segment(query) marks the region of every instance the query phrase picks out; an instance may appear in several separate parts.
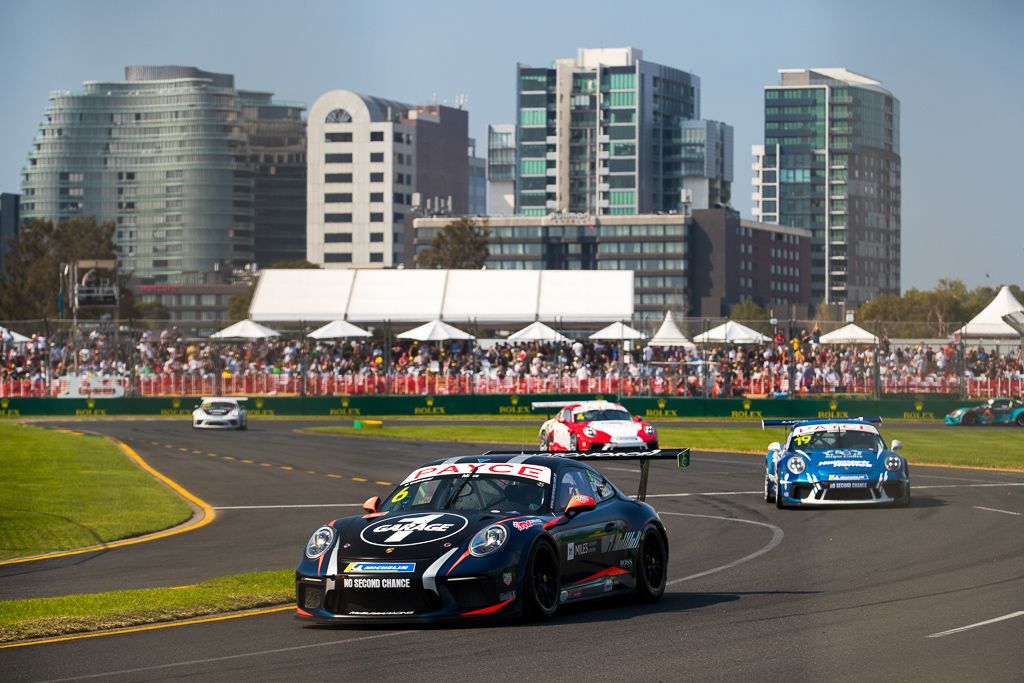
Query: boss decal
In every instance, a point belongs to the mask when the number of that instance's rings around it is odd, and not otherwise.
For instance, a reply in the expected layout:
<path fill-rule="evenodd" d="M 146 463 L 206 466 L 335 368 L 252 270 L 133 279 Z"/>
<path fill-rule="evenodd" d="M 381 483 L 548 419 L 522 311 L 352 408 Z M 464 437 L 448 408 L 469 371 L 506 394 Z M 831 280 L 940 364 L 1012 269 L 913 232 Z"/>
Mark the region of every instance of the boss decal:
<path fill-rule="evenodd" d="M 371 545 L 393 547 L 412 546 L 436 542 L 456 535 L 468 526 L 468 521 L 464 516 L 448 513 L 434 513 L 432 514 L 419 514 L 388 518 L 370 525 L 362 530 L 360 538 Z"/>

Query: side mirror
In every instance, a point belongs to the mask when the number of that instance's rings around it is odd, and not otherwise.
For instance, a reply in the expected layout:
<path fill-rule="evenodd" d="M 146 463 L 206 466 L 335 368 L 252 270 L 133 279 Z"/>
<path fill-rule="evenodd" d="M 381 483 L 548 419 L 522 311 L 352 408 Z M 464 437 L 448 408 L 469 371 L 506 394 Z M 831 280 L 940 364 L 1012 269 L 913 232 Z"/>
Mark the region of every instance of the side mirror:
<path fill-rule="evenodd" d="M 641 421 L 642 423 L 642 419 L 639 415 L 635 415 L 637 416 L 634 416 L 634 422 L 640 423 Z"/>
<path fill-rule="evenodd" d="M 769 444 L 768 449 L 769 451 L 778 453 L 782 452 L 782 445 L 777 441 Z"/>
<path fill-rule="evenodd" d="M 380 500 L 378 496 L 372 496 L 365 501 L 362 506 L 365 511 L 369 513 L 374 513 L 378 511 Z"/>
<path fill-rule="evenodd" d="M 904 445 L 902 441 L 897 439 L 894 439 L 891 444 L 891 451 L 897 451 L 903 448 Z"/>
<path fill-rule="evenodd" d="M 583 512 L 587 512 L 595 509 L 597 504 L 593 498 L 587 495 L 577 494 L 572 497 L 566 507 L 565 512 L 566 516 L 572 516 Z"/>

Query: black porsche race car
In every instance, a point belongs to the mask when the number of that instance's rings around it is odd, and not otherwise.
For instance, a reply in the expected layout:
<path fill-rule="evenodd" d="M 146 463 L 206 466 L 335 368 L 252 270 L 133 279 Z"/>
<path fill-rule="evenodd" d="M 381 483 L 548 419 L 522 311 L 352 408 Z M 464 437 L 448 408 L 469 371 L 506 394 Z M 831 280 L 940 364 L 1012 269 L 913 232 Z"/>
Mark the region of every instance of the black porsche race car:
<path fill-rule="evenodd" d="M 312 533 L 296 570 L 296 618 L 322 623 L 421 621 L 519 615 L 542 619 L 551 618 L 562 604 L 630 592 L 643 601 L 656 601 L 665 590 L 669 552 L 667 536 L 655 509 L 643 501 L 651 459 L 673 459 L 682 467 L 689 464 L 689 449 L 627 453 L 491 453 L 433 461 L 414 471 L 382 501 L 376 496 L 364 503 L 365 514 L 331 521 Z M 641 461 L 640 488 L 637 499 L 627 496 L 585 460 Z"/>

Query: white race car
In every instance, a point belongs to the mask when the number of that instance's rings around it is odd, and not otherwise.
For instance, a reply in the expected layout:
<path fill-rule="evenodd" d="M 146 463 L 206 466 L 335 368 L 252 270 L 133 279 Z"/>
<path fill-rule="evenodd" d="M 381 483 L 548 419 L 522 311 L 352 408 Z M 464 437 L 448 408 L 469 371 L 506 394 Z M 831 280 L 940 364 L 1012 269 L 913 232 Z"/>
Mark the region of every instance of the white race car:
<path fill-rule="evenodd" d="M 243 430 L 247 428 L 247 412 L 243 404 L 248 398 L 222 397 L 202 397 L 201 404 L 194 409 L 192 415 L 192 425 L 194 429 L 204 428 L 217 429 L 239 429 Z"/>
<path fill-rule="evenodd" d="M 658 449 L 658 436 L 654 427 L 637 416 L 633 417 L 622 405 L 605 401 L 557 401 L 553 402 L 536 402 L 531 405 L 535 408 L 561 408 L 557 415 L 543 423 L 539 432 L 539 447 L 541 451 L 560 451 L 577 452 L 600 451 L 642 451 Z"/>

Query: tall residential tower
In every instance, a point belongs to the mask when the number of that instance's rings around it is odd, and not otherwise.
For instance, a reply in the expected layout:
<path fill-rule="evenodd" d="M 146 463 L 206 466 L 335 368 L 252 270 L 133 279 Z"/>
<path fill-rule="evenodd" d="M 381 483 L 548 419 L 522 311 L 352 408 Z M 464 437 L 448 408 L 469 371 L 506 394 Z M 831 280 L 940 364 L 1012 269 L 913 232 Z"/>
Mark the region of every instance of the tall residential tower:
<path fill-rule="evenodd" d="M 899 101 L 876 80 L 841 68 L 780 70 L 781 83 L 765 87 L 765 118 L 764 145 L 754 145 L 754 217 L 766 222 L 810 229 L 813 235 L 811 262 L 811 298 L 818 303 L 858 305 L 878 295 L 900 293 L 901 205 L 901 163 L 899 137 Z"/>
<path fill-rule="evenodd" d="M 680 211 L 683 201 L 683 122 L 700 117 L 700 79 L 695 74 L 644 60 L 641 50 L 628 48 L 579 49 L 575 58 L 556 60 L 552 68 L 536 68 L 520 64 L 517 69 L 517 138 L 516 213 L 535 216 L 556 212 L 614 215 Z"/>

